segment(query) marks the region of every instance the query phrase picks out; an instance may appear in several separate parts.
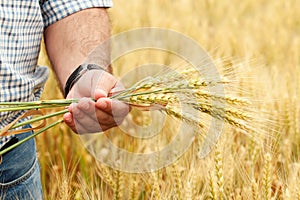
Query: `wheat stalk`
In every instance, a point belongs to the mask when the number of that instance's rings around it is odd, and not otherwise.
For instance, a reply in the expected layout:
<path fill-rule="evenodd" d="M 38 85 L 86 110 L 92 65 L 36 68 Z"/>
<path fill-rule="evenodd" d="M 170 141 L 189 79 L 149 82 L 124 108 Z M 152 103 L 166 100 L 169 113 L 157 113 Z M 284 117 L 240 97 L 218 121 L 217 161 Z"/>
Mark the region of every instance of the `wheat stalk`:
<path fill-rule="evenodd" d="M 217 200 L 218 199 L 217 196 L 217 192 L 215 184 L 214 177 L 212 173 L 209 173 L 209 196 L 208 194 L 209 199 L 213 200 Z"/>
<path fill-rule="evenodd" d="M 221 152 L 219 151 L 219 147 L 217 146 L 215 153 L 214 162 L 215 160 L 215 175 L 217 180 L 216 181 L 216 185 L 219 187 L 217 188 L 218 194 L 218 199 L 222 200 L 225 196 L 224 189 L 224 184 L 223 167 L 223 162 Z"/>
<path fill-rule="evenodd" d="M 271 195 L 272 189 L 271 190 L 272 178 L 272 168 L 271 155 L 268 153 L 267 152 L 264 156 L 265 161 L 263 171 L 263 183 L 264 199 L 268 200 L 271 199 Z"/>
<path fill-rule="evenodd" d="M 172 71 L 161 75 L 145 78 L 128 88 L 116 94 L 110 96 L 111 99 L 121 101 L 132 106 L 141 107 L 148 109 L 154 108 L 160 110 L 168 115 L 172 116 L 181 120 L 198 129 L 206 126 L 201 120 L 200 114 L 205 114 L 210 116 L 219 120 L 224 120 L 225 122 L 242 130 L 254 132 L 256 128 L 250 123 L 253 121 L 252 110 L 248 108 L 252 105 L 247 99 L 232 95 L 222 95 L 208 91 L 211 86 L 224 85 L 231 85 L 230 81 L 223 78 L 220 80 L 216 80 L 212 77 L 205 80 L 202 79 L 196 69 L 191 68 L 187 68 L 177 72 Z M 29 124 L 57 116 L 68 112 L 66 107 L 73 103 L 77 103 L 80 99 L 68 99 L 64 100 L 48 100 L 28 102 L 0 102 L 0 112 L 25 111 L 38 109 L 51 108 L 63 108 L 63 110 L 50 114 L 33 118 L 20 123 L 13 124 L 8 131 Z"/>
<path fill-rule="evenodd" d="M 171 171 L 173 175 L 175 184 L 175 197 L 176 197 L 175 199 L 181 200 L 182 198 L 182 193 L 181 191 L 183 187 L 182 179 L 181 178 L 180 173 L 176 164 L 175 164 L 173 165 L 172 166 Z"/>
<path fill-rule="evenodd" d="M 114 170 L 115 177 L 116 183 L 115 181 L 116 185 L 114 192 L 114 200 L 120 200 L 124 198 L 124 173 L 118 170 Z"/>
<path fill-rule="evenodd" d="M 107 183 L 110 188 L 114 191 L 117 189 L 117 184 L 110 172 L 108 167 L 104 166 L 101 165 L 103 164 L 97 163 L 97 168 L 96 172 L 102 179 L 103 180 Z"/>
<path fill-rule="evenodd" d="M 253 200 L 257 200 L 260 199 L 259 196 L 258 184 L 257 184 L 255 179 L 253 178 L 251 181 L 251 188 L 252 198 Z"/>
<path fill-rule="evenodd" d="M 134 200 L 138 199 L 139 190 L 137 189 L 139 189 L 138 186 L 139 183 L 135 175 L 131 182 L 129 191 L 129 195 L 128 195 L 130 200 Z"/>

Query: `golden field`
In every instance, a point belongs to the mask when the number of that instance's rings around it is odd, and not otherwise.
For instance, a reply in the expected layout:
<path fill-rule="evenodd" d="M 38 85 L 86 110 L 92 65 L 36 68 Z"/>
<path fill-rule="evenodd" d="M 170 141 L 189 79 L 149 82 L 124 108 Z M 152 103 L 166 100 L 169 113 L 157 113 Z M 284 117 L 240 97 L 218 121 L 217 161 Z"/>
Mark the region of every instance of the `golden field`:
<path fill-rule="evenodd" d="M 225 127 L 217 145 L 207 157 L 200 159 L 195 154 L 196 147 L 192 146 L 186 154 L 170 166 L 151 173 L 132 174 L 114 170 L 101 164 L 86 152 L 78 136 L 72 133 L 66 126 L 62 125 L 38 136 L 37 141 L 45 199 L 300 199 L 300 108 L 299 104 L 300 50 L 300 2 L 296 0 L 263 0 L 227 1 L 205 0 L 201 1 L 189 0 L 130 0 L 115 0 L 113 8 L 109 9 L 112 25 L 112 34 L 142 27 L 159 27 L 174 30 L 195 40 L 209 53 L 218 65 L 230 65 L 238 71 L 236 85 L 241 89 L 241 93 L 252 97 L 256 104 L 256 114 L 264 128 L 260 134 L 245 134 L 232 127 Z M 145 63 L 178 64 L 176 58 L 164 53 L 142 54 L 136 53 L 123 58 L 114 63 L 115 76 L 121 76 L 130 70 Z M 48 81 L 43 95 L 43 99 L 55 99 L 62 97 L 53 74 Z M 40 55 L 39 64 L 50 66 L 44 48 Z M 129 138 L 122 137 L 122 143 L 129 143 Z"/>

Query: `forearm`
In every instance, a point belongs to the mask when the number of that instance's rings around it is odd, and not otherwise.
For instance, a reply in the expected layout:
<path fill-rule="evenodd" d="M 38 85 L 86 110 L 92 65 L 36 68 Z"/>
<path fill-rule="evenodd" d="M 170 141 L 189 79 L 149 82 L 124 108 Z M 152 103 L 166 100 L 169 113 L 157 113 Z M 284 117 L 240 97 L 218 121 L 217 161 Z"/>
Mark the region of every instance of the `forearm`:
<path fill-rule="evenodd" d="M 60 83 L 61 88 L 64 88 L 66 82 L 71 73 L 81 64 L 86 61 L 88 56 L 95 48 L 101 44 L 101 48 L 97 49 L 102 52 L 98 53 L 102 55 L 94 59 L 90 62 L 109 68 L 110 58 L 110 51 L 108 42 L 102 43 L 110 37 L 110 24 L 108 15 L 105 8 L 93 8 L 91 9 L 87 9 L 73 14 L 49 26 L 45 31 L 45 42 L 49 58 Z"/>

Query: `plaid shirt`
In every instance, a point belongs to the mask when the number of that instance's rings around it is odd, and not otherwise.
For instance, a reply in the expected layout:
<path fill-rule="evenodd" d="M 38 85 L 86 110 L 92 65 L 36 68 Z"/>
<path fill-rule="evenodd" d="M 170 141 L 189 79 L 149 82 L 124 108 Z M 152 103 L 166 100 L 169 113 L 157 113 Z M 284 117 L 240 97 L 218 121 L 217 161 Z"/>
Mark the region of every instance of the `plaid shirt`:
<path fill-rule="evenodd" d="M 46 82 L 48 75 L 48 71 L 46 67 L 37 67 L 37 63 L 42 36 L 44 28 L 61 19 L 71 14 L 84 9 L 94 7 L 112 7 L 112 0 L 24 0 L 9 0 L 0 2 L 0 21 L 1 25 L 0 34 L 0 80 L 1 84 L 0 97 L 0 102 L 9 102 L 32 101 L 40 99 L 44 83 Z M 0 112 L 0 129 L 11 122 L 23 113 L 21 112 Z M 0 137 L 0 147 L 12 137 Z"/>

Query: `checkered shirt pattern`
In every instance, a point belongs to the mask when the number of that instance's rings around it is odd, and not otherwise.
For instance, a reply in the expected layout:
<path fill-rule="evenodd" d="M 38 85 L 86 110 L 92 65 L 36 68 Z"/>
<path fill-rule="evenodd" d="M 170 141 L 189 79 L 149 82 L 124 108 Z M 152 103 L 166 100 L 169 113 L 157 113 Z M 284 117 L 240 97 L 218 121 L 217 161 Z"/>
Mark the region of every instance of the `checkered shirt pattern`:
<path fill-rule="evenodd" d="M 46 27 L 71 14 L 84 9 L 95 7 L 112 7 L 112 0 L 9 0 L 0 2 L 0 83 L 1 81 L 0 98 L 0 102 L 11 102 L 32 101 L 39 100 L 45 83 L 48 77 L 48 72 L 47 67 L 37 66 L 37 63 L 43 31 Z M 21 115 L 24 111 L 16 112 L 0 112 L 0 130 L 8 124 Z M 0 137 L 0 148 L 12 137 L 11 135 L 6 137 Z"/>

